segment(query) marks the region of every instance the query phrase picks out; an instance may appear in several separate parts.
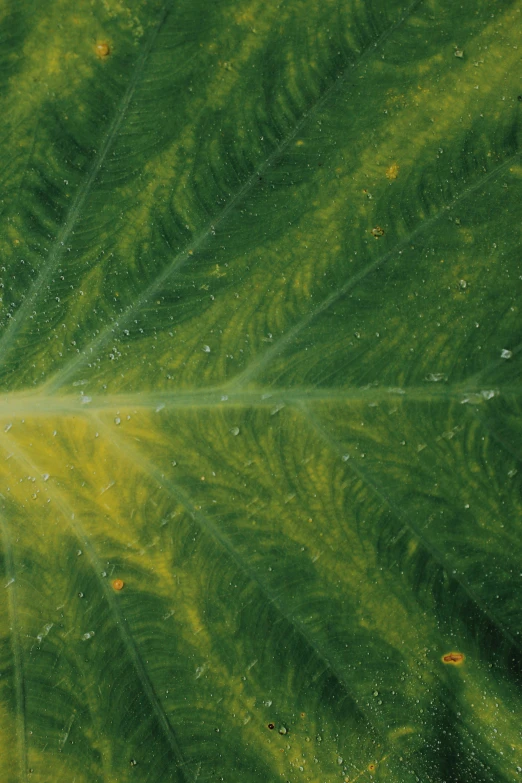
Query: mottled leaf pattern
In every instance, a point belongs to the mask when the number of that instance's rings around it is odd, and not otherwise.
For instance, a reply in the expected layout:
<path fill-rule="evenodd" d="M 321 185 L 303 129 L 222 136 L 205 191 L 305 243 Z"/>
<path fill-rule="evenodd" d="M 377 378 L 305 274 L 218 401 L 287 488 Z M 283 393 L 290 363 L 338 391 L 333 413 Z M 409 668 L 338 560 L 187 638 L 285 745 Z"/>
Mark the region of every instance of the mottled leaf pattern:
<path fill-rule="evenodd" d="M 207 781 L 508 783 L 522 777 L 522 572 L 521 421 L 522 18 L 520 2 L 424 0 L 216 0 L 92 0 L 88 2 L 5 0 L 0 4 L 1 203 L 0 408 L 0 783 L 203 783 Z"/>

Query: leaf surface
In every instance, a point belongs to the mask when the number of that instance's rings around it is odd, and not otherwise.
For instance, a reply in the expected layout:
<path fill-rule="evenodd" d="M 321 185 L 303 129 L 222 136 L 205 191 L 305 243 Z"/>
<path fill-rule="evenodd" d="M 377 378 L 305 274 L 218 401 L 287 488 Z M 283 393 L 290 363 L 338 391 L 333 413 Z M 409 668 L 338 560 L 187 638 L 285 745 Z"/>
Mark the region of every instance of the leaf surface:
<path fill-rule="evenodd" d="M 0 366 L 0 541 L 3 595 L 0 604 L 0 783 L 89 783 L 241 781 L 507 782 L 521 774 L 522 588 L 520 231 L 522 195 L 520 64 L 521 3 L 374 0 L 169 2 L 94 0 L 90 4 L 5 2 L 0 6 L 2 143 Z"/>

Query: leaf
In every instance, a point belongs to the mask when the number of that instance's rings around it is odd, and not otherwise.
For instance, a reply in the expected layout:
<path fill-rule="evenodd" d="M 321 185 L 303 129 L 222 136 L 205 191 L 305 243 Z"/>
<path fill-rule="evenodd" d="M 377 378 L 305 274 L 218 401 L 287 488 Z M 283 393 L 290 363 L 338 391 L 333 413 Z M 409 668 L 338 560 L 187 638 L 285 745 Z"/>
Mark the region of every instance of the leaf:
<path fill-rule="evenodd" d="M 522 772 L 520 728 L 522 675 L 521 606 L 521 206 L 520 3 L 386 1 L 176 2 L 101 0 L 78 4 L 4 1 L 1 12 L 2 222 L 0 530 L 3 574 L 0 626 L 0 780 L 7 783 L 269 781 L 504 782 Z"/>

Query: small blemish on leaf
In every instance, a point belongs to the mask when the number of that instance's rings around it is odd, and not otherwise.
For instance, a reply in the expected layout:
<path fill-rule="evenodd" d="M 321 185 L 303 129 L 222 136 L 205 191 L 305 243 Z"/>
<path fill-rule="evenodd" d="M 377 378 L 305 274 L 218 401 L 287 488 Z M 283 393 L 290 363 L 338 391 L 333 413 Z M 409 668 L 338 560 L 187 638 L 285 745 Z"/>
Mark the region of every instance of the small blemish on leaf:
<path fill-rule="evenodd" d="M 95 49 L 96 55 L 100 58 L 104 58 L 108 57 L 111 53 L 111 49 L 109 45 L 106 41 L 101 41 L 96 44 Z"/>
<path fill-rule="evenodd" d="M 465 659 L 465 654 L 458 652 L 451 652 L 444 655 L 442 658 L 443 663 L 453 665 L 459 665 L 463 663 Z"/>
<path fill-rule="evenodd" d="M 117 591 L 121 591 L 123 589 L 124 585 L 124 581 L 120 579 L 116 579 L 112 581 L 112 585 L 113 589 Z"/>
<path fill-rule="evenodd" d="M 384 231 L 380 226 L 375 226 L 371 231 L 372 235 L 376 238 L 383 236 L 385 232 Z"/>
<path fill-rule="evenodd" d="M 400 169 L 397 163 L 393 163 L 393 164 L 389 166 L 386 170 L 386 175 L 387 179 L 392 180 L 393 180 L 397 179 L 399 172 Z"/>
<path fill-rule="evenodd" d="M 267 727 L 269 730 L 273 730 L 275 728 L 275 724 L 273 723 L 269 723 L 268 722 Z"/>

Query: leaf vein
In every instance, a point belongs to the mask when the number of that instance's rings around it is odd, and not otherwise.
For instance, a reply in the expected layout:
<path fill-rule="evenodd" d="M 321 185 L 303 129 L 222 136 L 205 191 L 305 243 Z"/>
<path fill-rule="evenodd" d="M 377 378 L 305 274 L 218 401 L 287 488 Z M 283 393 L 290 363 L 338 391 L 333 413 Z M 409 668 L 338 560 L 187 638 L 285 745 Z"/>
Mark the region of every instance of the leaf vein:
<path fill-rule="evenodd" d="M 162 12 L 137 62 L 126 90 L 118 106 L 100 147 L 93 159 L 91 166 L 71 205 L 64 223 L 53 242 L 47 258 L 30 287 L 19 308 L 13 314 L 0 339 L 0 362 L 5 361 L 5 357 L 16 343 L 16 338 L 28 317 L 38 297 L 47 284 L 59 263 L 64 251 L 65 244 L 73 232 L 87 198 L 116 138 L 147 60 L 159 33 L 168 15 L 170 0 L 166 0 L 163 6 Z"/>
<path fill-rule="evenodd" d="M 264 173 L 281 155 L 306 124 L 320 109 L 335 91 L 340 89 L 347 83 L 348 77 L 352 75 L 353 69 L 361 66 L 377 52 L 379 47 L 402 25 L 424 0 L 415 0 L 402 16 L 363 51 L 361 55 L 333 82 L 326 89 L 309 109 L 305 111 L 293 128 L 281 141 L 268 157 L 245 181 L 216 217 L 212 218 L 209 222 L 185 248 L 177 254 L 171 262 L 163 269 L 137 298 L 114 322 L 106 327 L 99 335 L 83 348 L 81 353 L 73 359 L 60 370 L 44 385 L 48 391 L 53 392 L 62 386 L 80 366 L 106 343 L 117 330 L 122 328 L 135 313 L 152 298 L 165 282 L 182 268 L 186 262 L 192 259 L 193 255 L 213 233 L 218 225 L 222 224 L 230 213 L 254 187 L 258 182 L 260 174 Z"/>
<path fill-rule="evenodd" d="M 154 714 L 177 761 L 177 765 L 185 783 L 192 783 L 186 768 L 187 764 L 173 728 L 150 679 L 125 617 L 107 580 L 102 577 L 103 565 L 83 527 L 57 489 L 50 486 L 48 491 L 53 494 L 56 503 L 87 556 L 113 616 L 121 638 Z M 25 462 L 34 472 L 41 473 L 40 469 L 27 455 L 23 450 L 15 446 L 11 439 L 9 444 L 10 452 L 20 462 Z"/>
<path fill-rule="evenodd" d="M 7 582 L 4 587 L 8 592 L 8 603 L 11 631 L 11 643 L 14 666 L 14 676 L 16 707 L 16 731 L 18 747 L 19 765 L 21 780 L 26 783 L 28 775 L 26 727 L 25 720 L 25 681 L 22 651 L 18 622 L 19 615 L 18 611 L 16 578 L 15 571 L 15 564 L 9 530 L 4 516 L 0 513 L 0 524 L 5 557 Z"/>

